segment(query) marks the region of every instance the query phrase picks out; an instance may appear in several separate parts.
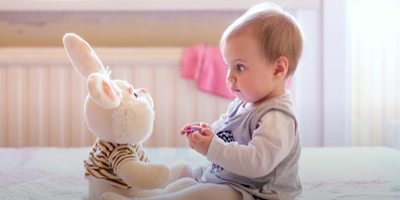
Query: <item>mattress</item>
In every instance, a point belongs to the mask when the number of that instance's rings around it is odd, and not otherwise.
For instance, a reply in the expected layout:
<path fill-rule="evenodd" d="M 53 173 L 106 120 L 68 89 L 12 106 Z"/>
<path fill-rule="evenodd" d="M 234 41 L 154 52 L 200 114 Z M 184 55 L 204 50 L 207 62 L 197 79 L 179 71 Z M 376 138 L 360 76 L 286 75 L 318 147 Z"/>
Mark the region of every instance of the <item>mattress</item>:
<path fill-rule="evenodd" d="M 298 199 L 350 199 L 356 200 L 363 199 L 400 199 L 400 151 L 388 148 L 376 147 L 374 148 L 303 148 L 300 163 L 300 176 L 303 186 L 303 192 Z M 84 177 L 83 160 L 87 157 L 90 147 L 84 148 L 0 148 L 0 200 L 23 200 L 30 199 L 34 200 L 53 199 L 61 200 L 84 199 L 86 195 L 88 183 Z M 190 149 L 184 148 L 146 148 L 152 162 L 167 163 L 177 160 L 185 160 L 195 165 L 199 165 L 208 162 L 204 157 Z"/>

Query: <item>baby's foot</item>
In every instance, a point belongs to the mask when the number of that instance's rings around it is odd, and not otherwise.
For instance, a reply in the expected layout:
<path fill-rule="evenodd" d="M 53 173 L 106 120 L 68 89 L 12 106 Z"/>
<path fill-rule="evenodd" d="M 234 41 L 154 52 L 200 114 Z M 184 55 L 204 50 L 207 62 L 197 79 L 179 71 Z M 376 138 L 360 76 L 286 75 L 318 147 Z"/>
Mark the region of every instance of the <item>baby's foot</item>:
<path fill-rule="evenodd" d="M 101 200 L 129 200 L 129 199 L 121 195 L 111 192 L 106 192 L 101 195 Z"/>

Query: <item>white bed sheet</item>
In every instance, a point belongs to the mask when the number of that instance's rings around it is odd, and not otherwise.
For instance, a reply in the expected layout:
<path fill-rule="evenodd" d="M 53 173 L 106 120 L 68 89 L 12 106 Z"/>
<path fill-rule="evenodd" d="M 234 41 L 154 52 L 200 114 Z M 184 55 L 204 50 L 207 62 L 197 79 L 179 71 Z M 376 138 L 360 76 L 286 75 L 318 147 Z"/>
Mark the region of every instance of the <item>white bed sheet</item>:
<path fill-rule="evenodd" d="M 336 199 L 354 200 L 365 199 L 400 199 L 400 151 L 387 148 L 303 148 L 300 163 L 300 175 L 304 190 L 299 199 L 315 200 Z M 24 200 L 29 199 L 36 200 L 52 199 L 63 200 L 82 199 L 87 193 L 87 183 L 83 176 L 84 172 L 82 162 L 86 158 L 90 148 L 0 148 L 0 200 Z M 198 165 L 208 161 L 204 157 L 189 149 L 179 148 L 147 148 L 151 160 L 155 162 L 167 163 L 177 160 L 186 160 L 194 165 Z"/>

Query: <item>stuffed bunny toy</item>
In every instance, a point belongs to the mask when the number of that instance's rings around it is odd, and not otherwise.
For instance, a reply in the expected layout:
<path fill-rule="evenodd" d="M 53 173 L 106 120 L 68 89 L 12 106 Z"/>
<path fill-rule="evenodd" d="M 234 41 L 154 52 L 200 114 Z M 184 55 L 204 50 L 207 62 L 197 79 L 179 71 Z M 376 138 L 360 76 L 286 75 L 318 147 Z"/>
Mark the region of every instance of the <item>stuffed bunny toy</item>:
<path fill-rule="evenodd" d="M 87 160 L 84 161 L 85 175 L 89 182 L 89 200 L 96 200 L 101 199 L 102 194 L 106 192 L 131 197 L 141 197 L 162 191 L 162 187 L 179 178 L 192 175 L 190 167 L 184 163 L 176 163 L 169 166 L 150 162 L 142 145 L 151 135 L 155 116 L 151 95 L 144 89 L 136 89 L 126 81 L 110 79 L 111 70 L 105 68 L 94 51 L 87 42 L 77 35 L 72 33 L 66 33 L 63 39 L 64 46 L 71 63 L 79 74 L 85 79 L 88 93 L 84 105 L 84 116 L 89 129 L 97 138 Z"/>

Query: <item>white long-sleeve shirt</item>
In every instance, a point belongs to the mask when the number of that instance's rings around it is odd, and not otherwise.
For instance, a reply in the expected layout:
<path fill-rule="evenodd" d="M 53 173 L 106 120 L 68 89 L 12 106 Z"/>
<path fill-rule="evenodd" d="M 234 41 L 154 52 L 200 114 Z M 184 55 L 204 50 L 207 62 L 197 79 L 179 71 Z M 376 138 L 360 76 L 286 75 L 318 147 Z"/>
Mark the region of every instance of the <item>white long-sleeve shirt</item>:
<path fill-rule="evenodd" d="M 287 93 L 284 95 L 270 99 L 254 107 L 243 108 L 244 103 L 237 98 L 229 105 L 228 110 L 220 119 L 213 123 L 212 128 L 216 134 L 210 144 L 207 155 L 207 159 L 213 164 L 206 168 L 201 175 L 197 175 L 199 181 L 212 183 L 227 184 L 239 191 L 243 194 L 244 199 L 254 199 L 254 197 L 262 199 L 293 199 L 300 193 L 302 189 L 298 174 L 298 162 L 301 150 L 296 116 L 293 110 L 290 95 Z"/>
<path fill-rule="evenodd" d="M 253 132 L 253 136 L 248 145 L 241 145 L 236 142 L 231 142 L 227 143 L 218 137 L 214 137 L 209 147 L 207 159 L 212 162 L 219 165 L 236 174 L 252 178 L 261 177 L 266 175 L 274 169 L 288 154 L 292 146 L 295 134 L 295 122 L 291 117 L 279 111 L 270 111 L 260 119 L 259 127 Z"/>

